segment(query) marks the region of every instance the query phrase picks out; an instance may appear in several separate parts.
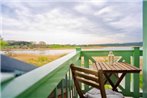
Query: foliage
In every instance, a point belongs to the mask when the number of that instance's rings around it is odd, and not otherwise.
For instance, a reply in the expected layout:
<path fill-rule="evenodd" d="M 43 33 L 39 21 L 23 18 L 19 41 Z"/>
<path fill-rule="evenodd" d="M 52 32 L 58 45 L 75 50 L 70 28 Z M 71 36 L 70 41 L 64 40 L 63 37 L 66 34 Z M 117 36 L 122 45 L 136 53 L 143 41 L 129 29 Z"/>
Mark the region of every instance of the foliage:
<path fill-rule="evenodd" d="M 35 65 L 39 66 L 49 63 L 47 62 L 51 62 L 50 58 L 49 60 L 48 57 L 44 56 L 40 56 L 40 57 L 34 59 L 30 59 L 28 62 Z"/>
<path fill-rule="evenodd" d="M 8 47 L 8 43 L 5 41 L 1 39 L 0 40 L 0 48 L 2 49 L 6 47 L 7 45 Z"/>
<path fill-rule="evenodd" d="M 53 45 L 48 45 L 48 48 L 56 49 L 63 48 L 63 49 L 68 48 L 68 49 L 71 48 L 76 48 L 78 46 L 74 45 L 63 45 L 55 44 L 51 44 Z"/>
<path fill-rule="evenodd" d="M 77 47 L 86 48 L 97 48 L 109 46 L 142 46 L 142 42 L 126 43 L 121 43 L 105 44 L 87 44 L 83 45 L 69 44 L 62 45 L 60 44 L 48 44 L 43 41 L 40 41 L 37 45 L 37 42 L 21 41 L 12 41 L 14 40 L 8 41 L 6 41 L 8 42 L 4 41 L 1 39 L 1 41 L 2 45 L 0 46 L 4 46 L 7 45 L 8 46 L 4 48 L 7 49 L 73 49 Z M 5 42 L 5 43 L 3 43 L 4 42 Z M 6 44 L 5 44 L 6 43 L 8 43 Z"/>
<path fill-rule="evenodd" d="M 46 64 L 52 61 L 65 55 L 66 54 L 60 55 L 41 55 L 37 54 L 39 55 L 33 54 L 11 54 L 13 55 L 9 55 L 9 56 L 22 61 L 32 64 L 37 66 L 41 66 Z"/>

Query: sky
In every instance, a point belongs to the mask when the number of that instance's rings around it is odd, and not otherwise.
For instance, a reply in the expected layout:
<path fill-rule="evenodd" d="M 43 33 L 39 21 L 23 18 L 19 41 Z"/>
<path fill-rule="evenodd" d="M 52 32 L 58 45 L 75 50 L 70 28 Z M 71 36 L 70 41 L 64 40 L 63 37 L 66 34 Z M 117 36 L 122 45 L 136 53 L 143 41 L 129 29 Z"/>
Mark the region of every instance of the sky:
<path fill-rule="evenodd" d="M 4 0 L 0 2 L 1 6 L 0 16 L 2 21 L 1 26 L 1 37 L 5 40 L 31 41 L 37 41 L 35 42 L 44 41 L 49 44 L 93 44 L 114 43 L 141 42 L 142 40 L 142 4 L 142 0 L 130 0 L 126 1 L 122 0 L 53 0 L 30 0 L 26 1 L 18 0 Z"/>

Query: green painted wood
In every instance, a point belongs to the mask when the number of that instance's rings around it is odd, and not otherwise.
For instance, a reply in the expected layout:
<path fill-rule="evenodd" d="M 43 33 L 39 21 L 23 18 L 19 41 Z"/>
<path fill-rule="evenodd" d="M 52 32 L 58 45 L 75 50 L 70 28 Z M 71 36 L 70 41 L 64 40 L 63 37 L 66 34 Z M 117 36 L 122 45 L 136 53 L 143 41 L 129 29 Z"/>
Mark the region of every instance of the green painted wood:
<path fill-rule="evenodd" d="M 54 98 L 58 98 L 58 95 L 57 86 L 54 91 Z"/>
<path fill-rule="evenodd" d="M 31 90 L 32 92 L 27 93 L 29 94 L 23 95 L 23 93 L 20 97 L 19 95 L 18 98 L 47 98 L 45 97 L 51 93 L 50 91 L 54 90 L 52 89 L 56 87 L 66 73 L 66 72 L 69 68 L 66 66 L 61 69 L 60 67 L 60 71 L 58 71 L 51 77 L 41 85 L 37 88 L 35 90 Z M 21 97 L 22 96 L 24 97 Z"/>
<path fill-rule="evenodd" d="M 131 92 L 127 94 L 122 94 L 125 96 L 129 96 L 124 98 L 132 98 L 133 95 L 134 97 L 134 92 Z M 142 98 L 142 94 L 143 95 L 141 91 L 140 93 L 140 98 Z M 121 91 L 120 93 L 122 93 Z"/>
<path fill-rule="evenodd" d="M 74 97 L 74 85 L 72 81 L 72 98 Z"/>
<path fill-rule="evenodd" d="M 77 65 L 80 66 L 81 66 L 81 56 L 77 62 Z"/>
<path fill-rule="evenodd" d="M 82 50 L 79 46 L 78 48 L 77 46 L 76 51 L 80 51 L 79 52 Z"/>
<path fill-rule="evenodd" d="M 89 68 L 89 58 L 86 56 L 84 56 L 84 67 Z M 89 86 L 88 85 L 84 85 L 84 90 L 88 91 L 89 90 Z"/>
<path fill-rule="evenodd" d="M 75 95 L 74 90 L 74 84 L 72 80 L 72 98 L 75 96 L 74 93 Z"/>
<path fill-rule="evenodd" d="M 133 82 L 134 86 L 134 98 L 139 98 L 139 75 L 140 74 L 137 73 L 133 74 L 133 81 L 134 83 Z M 140 58 L 139 47 L 134 47 L 133 60 L 133 65 L 139 68 L 140 62 Z"/>
<path fill-rule="evenodd" d="M 147 0 L 144 0 L 143 5 L 143 63 L 144 61 L 143 70 L 143 98 L 147 98 L 147 84 L 146 86 L 147 80 Z"/>
<path fill-rule="evenodd" d="M 144 51 L 140 50 L 140 56 L 143 56 L 143 52 Z"/>
<path fill-rule="evenodd" d="M 68 75 L 67 77 L 68 72 L 65 77 L 66 81 L 66 98 L 68 98 L 68 92 L 69 94 L 68 87 L 69 87 L 68 84 Z"/>
<path fill-rule="evenodd" d="M 89 58 L 86 56 L 84 56 L 84 67 L 89 68 Z"/>
<path fill-rule="evenodd" d="M 93 62 L 93 63 L 97 63 L 96 62 L 92 57 L 87 55 L 83 53 L 83 56 L 87 58 Z"/>
<path fill-rule="evenodd" d="M 121 91 L 124 92 L 126 90 L 120 85 L 118 86 Z"/>
<path fill-rule="evenodd" d="M 109 52 L 110 51 L 82 51 L 81 54 L 83 57 L 85 53 L 87 56 L 107 56 Z M 129 56 L 133 56 L 133 50 L 118 50 L 120 51 L 114 50 L 113 52 L 115 56 L 127 56 L 125 55 Z"/>
<path fill-rule="evenodd" d="M 71 81 L 69 81 L 69 98 L 71 98 Z M 69 70 L 69 80 L 71 80 L 71 70 Z"/>
<path fill-rule="evenodd" d="M 63 57 L 44 66 L 32 71 L 21 76 L 8 83 L 5 87 L 2 88 L 2 97 L 7 98 L 16 98 L 14 97 L 21 98 L 44 98 L 48 96 L 56 87 L 58 84 L 64 77 L 69 70 L 69 66 L 71 63 L 75 63 L 79 60 L 80 60 L 79 64 L 81 64 L 81 57 L 79 56 L 84 56 L 84 65 L 85 67 L 89 67 L 89 57 L 94 56 L 107 56 L 109 52 L 110 51 L 82 51 L 81 53 L 81 49 L 77 49 L 77 51 L 76 52 Z M 134 55 L 134 54 L 133 50 L 128 50 L 123 51 L 113 51 L 114 54 L 120 56 L 122 56 L 127 59 L 129 57 Z M 68 91 L 70 92 L 72 88 L 71 87 L 71 82 L 70 82 L 68 87 L 69 87 Z M 69 72 L 69 80 L 72 80 L 71 75 Z M 138 55 L 142 55 L 142 51 L 140 51 L 139 50 Z M 128 82 L 130 79 L 129 77 L 126 82 Z M 14 90 L 11 88 L 16 88 L 16 90 Z M 127 87 L 129 88 L 131 86 L 126 86 L 127 89 Z M 71 92 L 69 96 L 71 98 Z M 7 92 L 11 92 L 9 93 L 7 95 Z M 126 85 L 131 85 L 129 84 L 128 84 Z M 129 92 L 128 95 L 130 94 Z"/>
<path fill-rule="evenodd" d="M 1 73 L 0 77 L 1 75 L 1 79 L 0 83 L 4 83 L 10 80 L 15 78 L 15 74 L 13 73 Z"/>
<path fill-rule="evenodd" d="M 17 78 L 16 78 L 6 85 L 1 92 L 2 94 L 2 98 L 36 98 L 46 98 L 54 89 L 65 75 L 69 69 L 70 64 L 76 62 L 79 58 L 80 54 L 75 52 L 74 52 L 72 53 L 71 53 L 50 63 L 36 69 L 21 76 Z M 15 87 L 15 91 L 14 89 Z"/>
<path fill-rule="evenodd" d="M 78 94 L 74 85 L 75 97 L 76 98 L 78 98 Z"/>
<path fill-rule="evenodd" d="M 61 94 L 62 98 L 64 98 L 64 89 L 63 84 L 64 86 L 63 80 L 61 80 Z"/>
<path fill-rule="evenodd" d="M 81 66 L 81 48 L 79 46 L 77 49 L 76 47 L 76 52 L 80 53 L 79 61 L 78 59 L 77 62 L 74 64 L 80 66 Z"/>
<path fill-rule="evenodd" d="M 131 74 L 126 74 L 125 79 L 125 91 L 124 89 L 123 94 L 128 95 L 129 95 L 131 86 Z M 130 64 L 130 63 L 131 59 L 130 61 L 131 57 L 129 56 L 123 56 L 123 58 L 125 61 L 126 62 Z"/>

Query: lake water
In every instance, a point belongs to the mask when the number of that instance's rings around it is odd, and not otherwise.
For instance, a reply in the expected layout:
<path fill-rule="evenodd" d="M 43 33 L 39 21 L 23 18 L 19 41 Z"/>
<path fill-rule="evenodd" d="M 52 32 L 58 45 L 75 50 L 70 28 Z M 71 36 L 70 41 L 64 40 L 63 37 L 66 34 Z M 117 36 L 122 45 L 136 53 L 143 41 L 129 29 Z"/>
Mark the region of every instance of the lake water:
<path fill-rule="evenodd" d="M 63 50 L 15 50 L 9 51 L 10 53 L 21 54 L 36 54 L 49 55 L 63 54 L 69 53 L 74 51 L 76 50 L 70 49 L 67 49 Z M 7 51 L 3 51 L 4 55 L 6 52 Z"/>
<path fill-rule="evenodd" d="M 22 54 L 20 53 L 25 54 L 36 54 L 49 55 L 64 54 L 69 53 L 75 51 L 75 49 L 59 49 L 57 50 L 14 50 L 10 51 L 11 53 Z M 104 47 L 106 48 L 94 49 L 83 49 L 86 50 L 100 50 L 98 51 L 103 50 L 107 50 L 111 51 L 116 50 L 131 50 L 134 48 L 130 47 Z M 5 54 L 6 51 L 1 52 Z"/>

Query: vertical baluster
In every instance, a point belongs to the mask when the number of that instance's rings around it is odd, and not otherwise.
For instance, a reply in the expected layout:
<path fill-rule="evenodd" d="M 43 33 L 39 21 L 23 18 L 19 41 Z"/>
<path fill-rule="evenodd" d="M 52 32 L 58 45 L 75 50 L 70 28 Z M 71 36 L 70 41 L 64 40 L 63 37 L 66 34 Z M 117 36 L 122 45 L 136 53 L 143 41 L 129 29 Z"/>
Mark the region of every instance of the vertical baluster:
<path fill-rule="evenodd" d="M 72 95 L 73 92 L 72 87 L 72 83 L 71 81 L 71 98 L 73 98 L 73 93 Z"/>
<path fill-rule="evenodd" d="M 81 58 L 80 56 L 76 63 L 77 66 L 81 66 Z"/>
<path fill-rule="evenodd" d="M 57 86 L 54 91 L 54 98 L 57 98 L 58 96 Z"/>
<path fill-rule="evenodd" d="M 84 56 L 84 67 L 89 68 L 89 61 L 88 57 Z M 89 90 L 89 86 L 87 85 L 83 86 L 85 87 L 84 90 L 88 91 Z"/>
<path fill-rule="evenodd" d="M 64 98 L 64 82 L 62 78 L 61 83 L 61 94 L 62 98 Z"/>
<path fill-rule="evenodd" d="M 74 86 L 74 82 L 72 82 L 72 87 L 73 93 L 72 91 L 73 97 L 74 98 L 75 96 L 75 91 Z"/>
<path fill-rule="evenodd" d="M 123 91 L 123 93 L 129 95 L 130 94 L 131 82 L 131 74 L 127 73 L 129 74 L 126 74 L 125 79 L 125 91 Z M 131 63 L 130 60 L 131 59 L 130 56 L 129 56 L 126 55 L 122 57 L 126 60 L 124 61 L 130 64 Z"/>
<path fill-rule="evenodd" d="M 74 92 L 75 98 L 78 98 L 78 96 L 75 86 L 74 87 Z"/>
<path fill-rule="evenodd" d="M 69 69 L 69 97 L 71 98 L 71 75 L 70 77 L 71 74 Z"/>
<path fill-rule="evenodd" d="M 134 75 L 133 73 L 134 87 L 134 98 L 139 98 L 139 75 L 140 74 L 136 73 Z M 133 62 L 134 66 L 138 67 L 139 69 L 140 61 L 139 63 L 140 59 L 140 56 L 139 47 L 135 47 L 134 49 L 133 58 Z"/>
<path fill-rule="evenodd" d="M 67 73 L 65 77 L 66 81 L 66 98 L 68 98 L 68 80 Z"/>
<path fill-rule="evenodd" d="M 71 86 L 71 94 L 72 98 L 73 98 L 73 86 Z"/>
<path fill-rule="evenodd" d="M 147 84 L 146 86 L 147 80 L 147 17 L 146 19 L 147 15 L 147 1 L 145 0 L 143 0 L 143 98 L 147 98 Z"/>
<path fill-rule="evenodd" d="M 72 98 L 74 97 L 74 93 L 73 86 L 73 81 L 71 81 L 71 94 Z M 71 77 L 71 79 L 72 79 L 72 78 Z"/>

